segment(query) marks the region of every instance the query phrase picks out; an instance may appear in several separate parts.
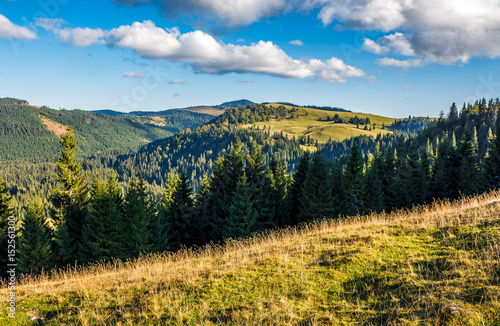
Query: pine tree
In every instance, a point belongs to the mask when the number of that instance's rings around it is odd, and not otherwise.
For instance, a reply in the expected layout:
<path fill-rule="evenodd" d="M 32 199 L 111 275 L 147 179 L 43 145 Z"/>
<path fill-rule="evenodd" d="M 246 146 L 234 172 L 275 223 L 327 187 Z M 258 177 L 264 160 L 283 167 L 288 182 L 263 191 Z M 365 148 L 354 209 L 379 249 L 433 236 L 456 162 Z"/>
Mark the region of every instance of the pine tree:
<path fill-rule="evenodd" d="M 267 168 L 265 162 L 265 158 L 262 152 L 262 148 L 254 142 L 249 154 L 246 159 L 247 166 L 246 169 L 246 173 L 250 186 L 252 189 L 252 200 L 254 203 L 254 209 L 258 216 L 268 216 L 270 207 L 269 201 L 270 189 L 269 190 L 270 185 Z"/>
<path fill-rule="evenodd" d="M 8 260 L 8 255 L 9 227 L 9 217 L 13 216 L 14 212 L 12 206 L 12 201 L 10 193 L 3 178 L 0 176 L 0 248 L 1 252 L 0 257 L 0 279 L 6 276 Z M 15 226 L 10 226 L 12 228 L 11 231 L 15 231 Z"/>
<path fill-rule="evenodd" d="M 309 151 L 305 151 L 302 155 L 293 177 L 288 194 L 288 203 L 290 219 L 290 224 L 295 224 L 299 223 L 299 218 L 301 215 L 303 208 L 301 204 L 301 200 L 303 189 L 310 164 L 311 159 L 311 155 Z"/>
<path fill-rule="evenodd" d="M 383 177 L 382 181 L 384 196 L 384 206 L 388 209 L 392 209 L 397 206 L 396 197 L 397 192 L 400 190 L 396 188 L 396 151 L 392 150 L 388 150 L 385 154 L 383 169 Z"/>
<path fill-rule="evenodd" d="M 175 249 L 170 245 L 174 239 L 178 239 L 178 231 L 172 227 L 171 214 L 171 209 L 174 203 L 174 195 L 180 181 L 178 174 L 170 173 L 168 177 L 167 183 L 158 206 L 159 206 L 157 216 L 153 219 L 155 227 L 152 230 L 154 247 L 159 251 L 166 251 Z"/>
<path fill-rule="evenodd" d="M 278 226 L 284 226 L 289 224 L 289 218 L 288 207 L 286 199 L 287 199 L 288 178 L 286 174 L 286 166 L 283 160 L 277 161 L 273 155 L 270 166 L 270 171 L 272 174 L 272 182 L 271 199 L 271 205 L 273 206 L 274 216 L 273 222 Z"/>
<path fill-rule="evenodd" d="M 496 189 L 500 188 L 500 129 L 498 126 L 495 135 L 490 142 L 487 156 L 485 160 L 484 177 L 487 183 L 488 187 Z"/>
<path fill-rule="evenodd" d="M 60 143 L 63 149 L 59 153 L 59 157 L 56 163 L 57 166 L 56 179 L 58 183 L 63 188 L 55 187 L 54 192 L 50 197 L 53 207 L 51 214 L 53 221 L 55 239 L 53 251 L 54 255 L 54 262 L 59 266 L 75 262 L 81 259 L 82 243 L 82 226 L 84 223 L 86 213 L 85 211 L 88 189 L 85 180 L 87 175 L 83 172 L 81 160 L 76 162 L 76 138 L 69 126 L 67 132 L 61 138 Z"/>
<path fill-rule="evenodd" d="M 227 157 L 220 156 L 215 163 L 214 169 L 209 181 L 209 196 L 207 202 L 207 206 L 209 210 L 207 217 L 208 222 L 206 226 L 207 228 L 207 238 L 214 242 L 222 240 L 222 230 L 229 212 L 229 207 L 227 203 L 230 199 L 226 186 L 227 186 L 227 180 L 225 172 L 228 161 Z"/>
<path fill-rule="evenodd" d="M 384 195 L 382 187 L 383 167 L 383 158 L 382 154 L 377 147 L 375 154 L 371 160 L 368 168 L 364 176 L 364 183 L 363 196 L 364 208 L 365 212 L 381 212 L 384 208 Z"/>
<path fill-rule="evenodd" d="M 333 207 L 332 186 L 330 178 L 328 165 L 323 155 L 319 153 L 315 153 L 313 156 L 312 161 L 307 174 L 304 186 L 301 200 L 301 204 L 303 208 L 301 220 L 305 222 L 320 219 L 332 217 L 333 213 Z"/>
<path fill-rule="evenodd" d="M 467 130 L 463 136 L 458 149 L 459 169 L 458 192 L 463 195 L 471 195 L 478 194 L 482 189 L 481 177 L 479 169 L 477 153 L 473 138 Z"/>
<path fill-rule="evenodd" d="M 189 246 L 193 245 L 193 231 L 192 218 L 194 205 L 193 192 L 185 170 L 183 170 L 180 175 L 178 183 L 173 192 L 172 197 L 172 202 L 170 205 L 168 212 L 171 229 L 172 231 L 170 239 L 170 244 L 173 250 L 179 249 L 182 245 Z"/>
<path fill-rule="evenodd" d="M 210 207 L 208 206 L 210 197 L 210 181 L 207 175 L 204 175 L 203 179 L 201 180 L 200 189 L 195 195 L 194 208 L 193 214 L 194 236 L 193 242 L 197 245 L 200 246 L 210 241 L 208 237 L 209 232 L 210 228 L 210 222 L 209 217 Z"/>
<path fill-rule="evenodd" d="M 22 221 L 18 246 L 19 253 L 18 264 L 21 272 L 26 273 L 38 274 L 43 270 L 48 268 L 51 254 L 51 233 L 49 227 L 47 226 L 45 214 L 42 207 L 39 202 L 36 202 L 31 205 Z"/>
<path fill-rule="evenodd" d="M 451 196 L 453 186 L 451 178 L 451 173 L 450 169 L 452 168 L 454 164 L 453 160 L 454 156 L 454 150 L 451 143 L 451 139 L 445 138 L 439 145 L 436 160 L 434 165 L 431 183 L 431 191 L 433 198 L 446 198 Z"/>
<path fill-rule="evenodd" d="M 348 211 L 347 196 L 344 173 L 343 168 L 341 164 L 337 163 L 332 167 L 330 172 L 331 174 L 332 203 L 333 203 L 332 210 L 332 217 L 338 217 L 342 215 L 347 215 Z"/>
<path fill-rule="evenodd" d="M 416 205 L 423 204 L 427 196 L 426 183 L 426 176 L 422 167 L 421 161 L 417 151 L 417 146 L 413 140 L 410 145 L 410 149 L 408 157 L 408 167 L 409 169 L 407 182 L 405 186 L 408 190 L 409 199 L 411 204 Z"/>
<path fill-rule="evenodd" d="M 142 253 L 151 251 L 152 245 L 152 236 L 150 228 L 151 219 L 151 214 L 150 205 L 144 179 L 142 176 L 138 181 L 133 178 L 128 186 L 125 198 L 124 213 L 125 244 L 128 251 L 132 257 L 137 257 Z"/>
<path fill-rule="evenodd" d="M 344 173 L 347 198 L 348 210 L 348 215 L 356 215 L 362 212 L 363 206 L 363 200 L 362 195 L 363 191 L 363 164 L 361 155 L 358 150 L 358 146 L 355 142 L 351 149 L 347 162 Z"/>
<path fill-rule="evenodd" d="M 254 229 L 257 215 L 253 208 L 252 195 L 252 191 L 250 185 L 247 180 L 245 172 L 239 179 L 232 203 L 229 210 L 229 215 L 227 224 L 223 232 L 223 239 L 232 238 L 247 237 L 251 236 L 252 230 Z"/>
<path fill-rule="evenodd" d="M 396 156 L 395 165 L 396 172 L 394 184 L 395 195 L 394 200 L 395 207 L 399 208 L 404 207 L 410 207 L 411 205 L 410 190 L 408 186 L 410 178 L 410 168 L 408 162 L 408 156 L 405 150 L 403 141 L 398 142 L 398 148 L 396 152 Z"/>
<path fill-rule="evenodd" d="M 82 234 L 83 240 L 83 250 L 82 259 L 87 262 L 101 260 L 110 260 L 113 258 L 126 258 L 124 245 L 125 241 L 123 234 L 126 229 L 123 224 L 123 200 L 116 177 L 116 173 L 112 170 L 106 182 L 102 182 L 97 179 L 93 182 L 87 217 L 84 225 Z"/>

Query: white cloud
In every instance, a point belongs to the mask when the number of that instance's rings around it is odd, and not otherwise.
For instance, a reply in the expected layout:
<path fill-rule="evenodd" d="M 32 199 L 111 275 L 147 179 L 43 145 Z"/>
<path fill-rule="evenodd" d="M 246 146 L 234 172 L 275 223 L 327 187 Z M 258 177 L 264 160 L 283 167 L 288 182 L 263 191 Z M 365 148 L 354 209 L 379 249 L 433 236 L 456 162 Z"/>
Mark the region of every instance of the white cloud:
<path fill-rule="evenodd" d="M 412 45 L 406 37 L 401 33 L 398 32 L 393 34 L 387 35 L 379 39 L 379 42 L 385 44 L 388 48 L 392 48 L 394 53 L 406 56 L 415 56 L 415 53 L 412 47 Z"/>
<path fill-rule="evenodd" d="M 104 40 L 102 39 L 105 35 L 105 32 L 99 28 L 95 29 L 87 28 L 61 28 L 67 22 L 61 19 L 41 18 L 36 19 L 36 25 L 48 31 L 52 32 L 58 36 L 61 42 L 72 45 L 80 47 L 85 47 L 89 46 L 93 44 L 104 44 Z"/>
<path fill-rule="evenodd" d="M 204 17 L 208 19 L 214 19 L 223 25 L 228 26 L 245 26 L 264 18 L 280 14 L 288 8 L 287 0 L 112 0 L 119 4 L 128 6 L 144 4 L 154 4 L 161 7 L 165 14 L 177 16 L 188 14 Z"/>
<path fill-rule="evenodd" d="M 378 60 L 377 59 L 377 64 L 383 66 L 395 67 L 402 68 L 406 68 L 419 67 L 424 65 L 423 61 L 421 59 L 417 59 L 399 60 L 392 58 L 385 57 Z"/>
<path fill-rule="evenodd" d="M 469 61 L 471 57 L 484 56 L 493 58 L 500 57 L 500 0 L 337 0 L 113 0 L 119 4 L 127 5 L 153 4 L 161 7 L 165 14 L 181 16 L 186 14 L 213 20 L 220 26 L 245 26 L 263 19 L 289 12 L 319 12 L 318 17 L 324 25 L 339 24 L 351 29 L 362 29 L 382 31 L 388 34 L 385 40 L 380 40 L 377 44 L 391 47 L 395 54 L 407 55 L 420 57 L 426 60 L 446 64 Z"/>
<path fill-rule="evenodd" d="M 37 38 L 36 34 L 32 32 L 32 31 L 25 27 L 20 26 L 13 23 L 6 17 L 0 14 L 0 38 L 11 39 L 20 39 L 33 40 Z"/>
<path fill-rule="evenodd" d="M 147 75 L 137 73 L 135 72 L 124 72 L 123 75 L 123 77 L 130 78 L 145 78 L 146 76 Z"/>
<path fill-rule="evenodd" d="M 379 44 L 369 39 L 365 38 L 363 41 L 362 49 L 369 52 L 381 55 L 381 54 L 385 54 L 389 52 L 391 50 L 387 47 Z"/>
<path fill-rule="evenodd" d="M 189 64 L 195 72 L 214 74 L 220 74 L 232 72 L 241 73 L 257 73 L 290 78 L 304 78 L 311 77 L 321 80 L 334 83 L 341 83 L 352 77 L 372 78 L 359 69 L 345 64 L 342 60 L 335 58 L 325 61 L 313 59 L 307 61 L 290 58 L 281 48 L 271 42 L 260 41 L 249 46 L 229 44 L 225 44 L 216 40 L 210 35 L 199 30 L 192 32 L 181 34 L 177 28 L 165 29 L 157 27 L 151 20 L 118 27 L 109 31 L 98 31 L 103 33 L 105 43 L 111 47 L 128 48 L 145 58 L 166 59 L 172 61 Z M 60 34 L 60 30 L 56 29 L 55 33 Z"/>
<path fill-rule="evenodd" d="M 466 62 L 475 56 L 500 57 L 500 4 L 500 0 L 457 0 L 453 1 L 445 0 L 329 0 L 307 0 L 301 7 L 307 9 L 320 8 L 319 18 L 326 25 L 338 22 L 349 28 L 370 29 L 388 32 L 395 32 L 380 39 L 378 43 L 391 47 L 396 54 L 420 57 L 430 61 L 446 64 L 457 62 Z"/>
<path fill-rule="evenodd" d="M 293 40 L 289 42 L 290 44 L 298 46 L 304 46 L 304 43 L 300 40 Z"/>
<path fill-rule="evenodd" d="M 185 82 L 183 80 L 175 78 L 174 80 L 173 78 L 173 80 L 168 83 L 170 84 L 185 84 Z"/>

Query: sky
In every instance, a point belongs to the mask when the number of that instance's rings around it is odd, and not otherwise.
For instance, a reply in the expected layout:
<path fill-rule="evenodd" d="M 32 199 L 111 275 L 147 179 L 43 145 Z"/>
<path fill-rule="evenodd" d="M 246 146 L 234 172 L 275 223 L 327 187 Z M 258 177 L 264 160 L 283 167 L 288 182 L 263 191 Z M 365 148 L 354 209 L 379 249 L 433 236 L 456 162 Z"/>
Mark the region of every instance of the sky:
<path fill-rule="evenodd" d="M 453 101 L 460 105 L 484 97 L 488 99 L 500 96 L 500 0 L 148 0 L 36 0 L 0 0 L 0 97 L 14 97 L 28 100 L 33 105 L 46 105 L 53 108 L 93 110 L 110 109 L 126 112 L 141 110 L 154 111 L 200 105 L 215 105 L 228 101 L 246 99 L 259 103 L 278 101 L 306 105 L 331 106 L 392 117 L 423 116 L 438 116 L 440 111 L 447 112 Z"/>

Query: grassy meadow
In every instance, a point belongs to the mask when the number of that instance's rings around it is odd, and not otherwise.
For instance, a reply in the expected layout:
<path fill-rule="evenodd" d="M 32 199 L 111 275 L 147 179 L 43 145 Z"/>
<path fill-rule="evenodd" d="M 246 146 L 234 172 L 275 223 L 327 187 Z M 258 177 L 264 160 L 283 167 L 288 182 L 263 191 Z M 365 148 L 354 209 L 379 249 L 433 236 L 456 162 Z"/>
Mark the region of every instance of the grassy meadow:
<path fill-rule="evenodd" d="M 253 238 L 233 241 L 224 246 L 214 245 L 197 250 L 185 250 L 174 254 L 154 255 L 134 261 L 96 264 L 85 268 L 75 268 L 33 278 L 18 278 L 16 321 L 3 314 L 0 318 L 0 325 L 33 325 L 29 318 L 37 318 L 46 325 L 429 325 L 500 325 L 500 191 L 488 194 L 453 202 L 445 201 L 407 211 L 337 220 L 328 220 L 304 226 L 271 232 Z M 8 292 L 4 284 L 0 290 L 1 297 L 7 297 Z"/>
<path fill-rule="evenodd" d="M 321 143 L 325 143 L 330 139 L 334 141 L 341 141 L 353 137 L 361 135 L 373 135 L 391 133 L 386 129 L 382 129 L 382 125 L 389 126 L 397 119 L 370 114 L 347 112 L 339 112 L 299 107 L 297 112 L 293 113 L 299 118 L 289 119 L 272 119 L 269 121 L 259 122 L 255 124 L 256 127 L 269 129 L 275 132 L 282 132 L 291 139 L 294 135 L 297 139 L 302 136 L 311 138 Z M 337 123 L 331 121 L 327 121 L 327 116 L 333 117 L 336 113 L 342 118 L 348 119 L 355 116 L 362 118 L 369 118 L 372 125 L 376 124 L 375 129 L 369 130 L 364 130 L 364 125 L 360 125 L 358 129 L 355 124 Z M 244 127 L 251 127 L 254 125 L 245 125 Z M 267 104 L 271 106 L 279 104 Z M 292 108 L 290 105 L 285 107 Z"/>

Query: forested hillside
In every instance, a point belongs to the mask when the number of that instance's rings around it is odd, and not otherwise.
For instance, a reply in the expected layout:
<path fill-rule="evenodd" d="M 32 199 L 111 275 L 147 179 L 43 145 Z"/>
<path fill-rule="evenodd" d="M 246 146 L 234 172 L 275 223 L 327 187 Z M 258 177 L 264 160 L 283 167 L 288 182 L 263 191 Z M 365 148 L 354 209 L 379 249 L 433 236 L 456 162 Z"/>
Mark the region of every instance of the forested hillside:
<path fill-rule="evenodd" d="M 28 101 L 6 98 L 0 100 L 0 161 L 17 161 L 32 162 L 53 161 L 59 149 L 59 142 L 58 137 L 69 125 L 73 128 L 79 140 L 79 155 L 86 156 L 105 150 L 134 148 L 152 141 L 170 136 L 179 131 L 190 128 L 194 129 L 208 121 L 212 116 L 186 111 L 178 110 L 165 112 L 159 117 L 142 117 L 125 115 L 113 116 L 78 110 L 56 110 L 45 107 L 38 108 L 28 105 Z"/>

